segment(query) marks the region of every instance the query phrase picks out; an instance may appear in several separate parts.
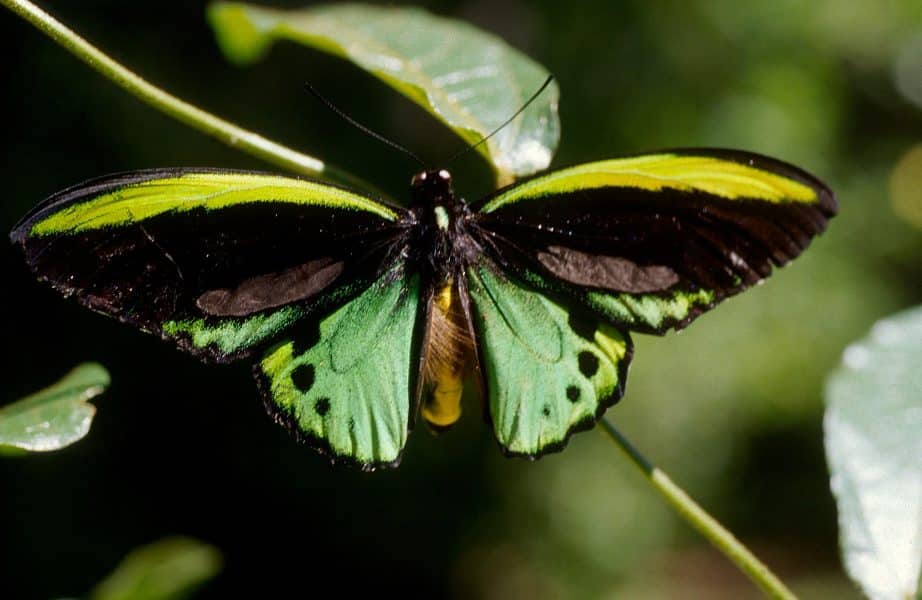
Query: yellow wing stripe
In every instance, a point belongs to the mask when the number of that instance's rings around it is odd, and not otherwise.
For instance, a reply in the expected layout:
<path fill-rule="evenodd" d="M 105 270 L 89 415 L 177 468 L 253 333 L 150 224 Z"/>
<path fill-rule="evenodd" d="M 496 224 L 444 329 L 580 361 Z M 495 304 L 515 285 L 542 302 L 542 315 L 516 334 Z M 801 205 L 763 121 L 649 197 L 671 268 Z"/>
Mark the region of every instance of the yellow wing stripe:
<path fill-rule="evenodd" d="M 526 181 L 493 198 L 483 207 L 482 212 L 491 212 L 507 204 L 529 199 L 578 191 L 612 187 L 633 188 L 657 192 L 667 189 L 685 192 L 703 192 L 731 200 L 741 198 L 754 199 L 774 203 L 816 203 L 819 199 L 816 191 L 809 186 L 793 179 L 752 166 L 714 157 L 659 154 L 596 162 L 562 170 Z"/>
<path fill-rule="evenodd" d="M 370 212 L 392 222 L 398 218 L 397 213 L 385 206 L 361 195 L 320 183 L 279 176 L 239 173 L 189 173 L 178 176 L 161 178 L 128 184 L 98 196 L 62 209 L 33 225 L 31 235 L 38 236 L 59 233 L 73 233 L 101 228 L 130 225 L 165 213 L 190 211 L 198 209 L 215 210 L 238 205 L 266 202 L 299 204 Z"/>

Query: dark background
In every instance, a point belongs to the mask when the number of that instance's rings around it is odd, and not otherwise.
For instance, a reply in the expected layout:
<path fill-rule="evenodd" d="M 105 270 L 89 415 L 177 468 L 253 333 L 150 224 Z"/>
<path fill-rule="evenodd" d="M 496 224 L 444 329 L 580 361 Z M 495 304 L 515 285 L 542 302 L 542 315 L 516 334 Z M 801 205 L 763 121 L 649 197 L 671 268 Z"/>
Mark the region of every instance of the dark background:
<path fill-rule="evenodd" d="M 847 343 L 861 336 L 877 318 L 922 301 L 922 182 L 922 162 L 922 6 L 917 0 L 798 3 L 793 1 L 717 2 L 494 2 L 472 0 L 421 3 L 440 14 L 462 18 L 502 36 L 554 72 L 561 88 L 562 139 L 556 166 L 664 147 L 716 145 L 765 152 L 796 163 L 826 179 L 839 195 L 843 214 L 804 257 L 763 285 L 702 318 L 686 332 L 657 339 L 640 336 L 625 401 L 608 413 L 639 446 L 758 553 L 805 598 L 857 597 L 838 565 L 835 516 L 822 449 L 822 385 Z M 455 430 L 436 439 L 421 427 L 411 437 L 401 468 L 371 475 L 336 466 L 294 442 L 265 416 L 246 366 L 207 367 L 144 335 L 62 300 L 30 277 L 15 251 L 2 252 L 5 348 L 2 404 L 58 379 L 77 362 L 97 359 L 114 375 L 88 438 L 58 453 L 0 458 L 0 597 L 43 598 L 83 595 L 131 549 L 171 533 L 198 537 L 219 547 L 225 557 L 223 573 L 201 590 L 200 598 L 305 596 L 322 591 L 489 598 L 541 597 L 740 598 L 757 594 L 742 577 L 674 515 L 599 432 L 580 433 L 564 452 L 533 463 L 502 458 L 473 405 Z M 345 62 L 290 44 L 279 44 L 265 61 L 247 69 L 230 66 L 218 52 L 198 1 L 43 1 L 43 6 L 136 72 L 201 107 L 346 169 L 399 197 L 404 194 L 415 164 L 335 119 L 302 90 L 307 79 L 348 112 L 436 163 L 461 143 L 419 108 Z M 272 168 L 176 123 L 121 91 L 10 13 L 0 10 L 0 161 L 2 226 L 8 231 L 30 206 L 55 191 L 98 174 L 166 166 Z M 489 172 L 473 154 L 453 169 L 461 192 L 472 197 L 489 191 Z"/>

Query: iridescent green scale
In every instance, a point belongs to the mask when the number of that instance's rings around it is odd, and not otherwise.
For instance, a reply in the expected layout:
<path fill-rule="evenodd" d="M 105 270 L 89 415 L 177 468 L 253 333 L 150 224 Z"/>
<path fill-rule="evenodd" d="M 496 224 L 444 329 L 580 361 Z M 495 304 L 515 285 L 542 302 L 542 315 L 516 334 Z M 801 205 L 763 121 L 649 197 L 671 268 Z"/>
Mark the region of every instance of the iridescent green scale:
<path fill-rule="evenodd" d="M 724 150 L 684 150 L 591 163 L 534 176 L 470 204 L 454 196 L 447 171 L 428 171 L 414 177 L 408 208 L 323 182 L 249 172 L 191 169 L 143 171 L 96 179 L 55 194 L 31 211 L 10 234 L 39 278 L 88 307 L 160 336 L 206 361 L 251 360 L 267 409 L 296 436 L 336 459 L 368 469 L 397 464 L 418 412 L 439 430 L 458 419 L 462 380 L 474 379 L 500 447 L 508 454 L 535 457 L 563 447 L 572 432 L 591 426 L 623 393 L 632 351 L 630 332 L 659 333 L 684 326 L 720 301 L 756 283 L 799 254 L 838 210 L 832 192 L 816 178 L 790 165 L 758 155 Z"/>

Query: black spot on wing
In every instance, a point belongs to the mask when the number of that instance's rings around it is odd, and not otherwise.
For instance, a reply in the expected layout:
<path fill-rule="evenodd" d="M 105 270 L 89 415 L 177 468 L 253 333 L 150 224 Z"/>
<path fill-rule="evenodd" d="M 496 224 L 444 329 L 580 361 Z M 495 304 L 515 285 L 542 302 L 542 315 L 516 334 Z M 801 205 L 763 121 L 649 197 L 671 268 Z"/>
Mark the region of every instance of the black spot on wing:
<path fill-rule="evenodd" d="M 583 350 L 585 351 L 580 352 L 578 356 L 578 364 L 580 372 L 586 377 L 589 378 L 593 377 L 597 373 L 599 366 L 599 359 L 593 352 Z"/>
<path fill-rule="evenodd" d="M 331 403 L 328 398 L 323 397 L 316 400 L 314 404 L 314 409 L 317 414 L 322 417 L 326 416 L 330 409 Z"/>
<path fill-rule="evenodd" d="M 301 364 L 292 371 L 291 376 L 292 381 L 299 391 L 306 394 L 312 387 L 315 380 L 315 370 L 313 365 L 309 364 Z"/>
<path fill-rule="evenodd" d="M 566 393 L 567 398 L 570 402 L 574 403 L 578 402 L 581 394 L 580 389 L 576 386 L 567 386 Z"/>

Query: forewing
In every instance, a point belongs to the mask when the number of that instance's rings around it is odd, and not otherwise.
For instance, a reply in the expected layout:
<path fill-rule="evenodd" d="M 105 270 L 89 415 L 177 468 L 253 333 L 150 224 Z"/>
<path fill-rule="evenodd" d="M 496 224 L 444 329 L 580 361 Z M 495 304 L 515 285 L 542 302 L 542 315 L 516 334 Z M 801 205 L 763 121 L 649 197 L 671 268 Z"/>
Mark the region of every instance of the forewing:
<path fill-rule="evenodd" d="M 680 328 L 724 298 L 753 285 L 801 253 L 838 210 L 832 192 L 818 179 L 795 167 L 770 158 L 744 152 L 717 150 L 683 150 L 587 164 L 538 176 L 499 191 L 478 204 L 472 232 L 496 261 L 534 286 L 570 297 L 620 326 L 637 331 L 662 333 L 671 327 Z"/>
<path fill-rule="evenodd" d="M 467 268 L 467 289 L 470 296 L 478 362 L 496 439 L 507 454 L 534 457 L 562 448 L 572 432 L 592 426 L 597 418 L 622 395 L 632 350 L 629 337 L 583 312 L 574 312 L 500 269 L 484 257 Z"/>
<path fill-rule="evenodd" d="M 260 173 L 183 169 L 142 171 L 93 180 L 54 195 L 34 209 L 11 233 L 11 240 L 21 247 L 32 270 L 66 296 L 73 296 L 84 305 L 161 336 L 202 358 L 223 361 L 243 356 L 311 313 L 332 308 L 368 285 L 386 266 L 403 230 L 404 211 L 330 184 Z"/>
<path fill-rule="evenodd" d="M 337 460 L 354 463 L 368 470 L 381 466 L 395 466 L 399 461 L 409 430 L 411 390 L 416 391 L 422 320 L 419 316 L 420 290 L 419 275 L 407 275 L 401 267 L 390 271 L 352 300 L 299 333 L 269 349 L 254 369 L 269 411 L 297 437 L 327 453 Z"/>

